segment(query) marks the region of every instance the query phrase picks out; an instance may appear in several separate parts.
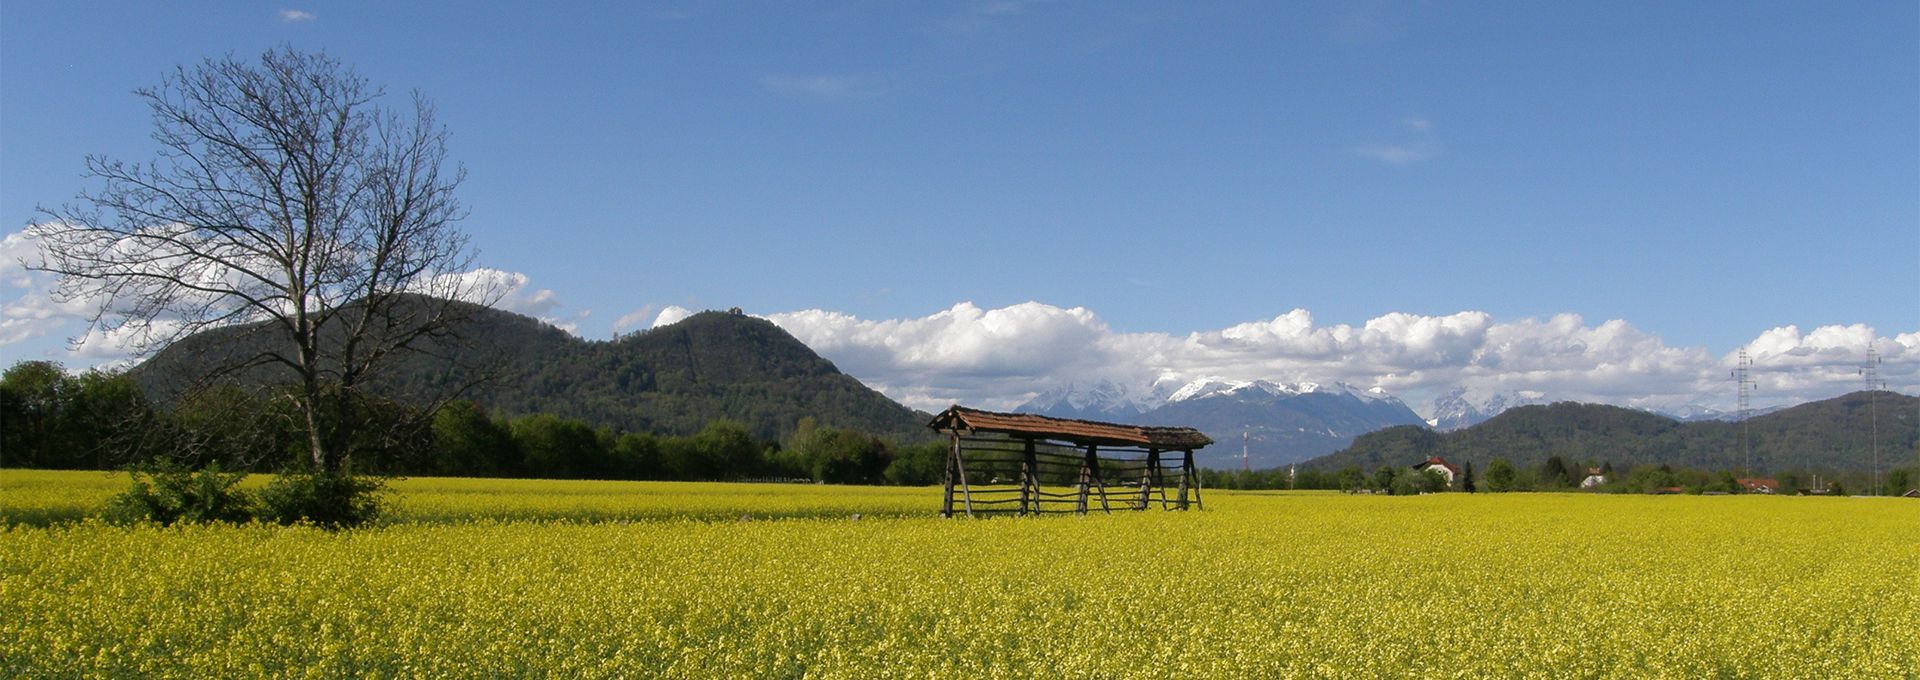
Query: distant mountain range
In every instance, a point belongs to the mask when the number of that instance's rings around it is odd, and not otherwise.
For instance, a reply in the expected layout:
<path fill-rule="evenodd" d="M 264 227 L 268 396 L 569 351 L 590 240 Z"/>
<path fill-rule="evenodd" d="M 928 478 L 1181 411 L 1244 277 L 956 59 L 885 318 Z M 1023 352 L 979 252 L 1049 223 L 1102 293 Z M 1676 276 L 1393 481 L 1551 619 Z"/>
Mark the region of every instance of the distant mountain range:
<path fill-rule="evenodd" d="M 903 406 L 847 375 L 773 323 L 734 312 L 704 312 L 674 324 L 606 341 L 586 341 L 526 316 L 476 306 L 456 334 L 469 342 L 461 348 L 443 347 L 397 364 L 373 389 L 402 401 L 417 400 L 472 377 L 471 364 L 491 365 L 498 374 L 466 395 L 490 411 L 508 416 L 548 413 L 618 430 L 689 434 L 722 417 L 739 421 L 764 440 L 790 433 L 802 417 L 896 439 L 917 440 L 933 436 L 924 426 L 929 416 Z M 1375 439 L 1355 441 L 1364 435 L 1430 448 L 1468 431 L 1476 424 L 1515 420 L 1525 423 L 1549 396 L 1536 392 L 1477 393 L 1458 389 L 1435 400 L 1431 419 L 1423 419 L 1390 393 L 1336 382 L 1291 384 L 1210 377 L 1187 382 L 1164 380 L 1136 387 L 1105 380 L 1071 384 L 1037 395 L 1016 410 L 1050 416 L 1147 425 L 1196 426 L 1218 442 L 1199 453 L 1201 465 L 1216 468 L 1240 467 L 1243 435 L 1248 466 L 1266 468 L 1292 464 L 1352 447 L 1363 460 Z M 206 332 L 177 342 L 132 371 L 150 395 L 165 401 L 224 361 L 259 354 L 276 340 L 262 326 L 241 326 Z M 1709 428 L 1732 418 L 1724 412 L 1694 406 L 1673 418 L 1640 411 L 1595 406 L 1626 412 L 1648 423 L 1700 420 Z M 242 384 L 266 384 L 286 379 L 269 369 L 227 376 Z M 1794 440 L 1794 456 L 1831 447 L 1831 442 Z M 1707 453 L 1687 453 L 1685 460 L 1709 460 Z M 1756 433 L 1762 429 L 1762 409 L 1753 420 Z M 474 361 L 450 362 L 455 354 Z"/>
<path fill-rule="evenodd" d="M 1520 390 L 1497 392 L 1455 389 L 1434 399 L 1427 418 L 1420 418 L 1399 399 L 1379 388 L 1361 389 L 1340 382 L 1286 384 L 1210 377 L 1188 382 L 1164 379 L 1145 386 L 1132 386 L 1108 380 L 1071 383 L 1043 392 L 1014 410 L 1041 415 L 1134 424 L 1192 426 L 1204 431 L 1218 443 L 1201 452 L 1201 465 L 1228 469 L 1242 465 L 1240 445 L 1244 434 L 1248 466 L 1267 469 L 1300 462 L 1347 448 L 1360 436 L 1403 425 L 1447 434 L 1485 423 L 1518 409 L 1547 406 L 1553 399 L 1543 392 Z M 1653 421 L 1720 423 L 1738 421 L 1738 414 L 1692 404 L 1668 411 L 1599 406 L 1649 417 Z M 1750 417 L 1757 418 L 1787 408 L 1778 406 L 1752 410 Z"/>
<path fill-rule="evenodd" d="M 1527 390 L 1515 390 L 1491 393 L 1459 388 L 1437 397 L 1431 404 L 1426 422 L 1429 427 L 1443 432 L 1457 430 L 1482 423 L 1512 408 L 1534 405 L 1543 405 L 1559 401 L 1542 392 Z M 1739 412 L 1721 410 L 1697 404 L 1688 404 L 1675 408 L 1662 409 L 1644 408 L 1639 410 L 1664 416 L 1684 422 L 1705 421 L 1739 421 Z M 1786 408 L 1785 405 L 1751 409 L 1749 417 L 1761 416 Z"/>
<path fill-rule="evenodd" d="M 1521 466 L 1537 465 L 1556 455 L 1576 464 L 1584 462 L 1610 462 L 1617 468 L 1660 463 L 1715 469 L 1738 468 L 1748 463 L 1756 473 L 1802 470 L 1859 472 L 1870 469 L 1877 454 L 1882 468 L 1915 466 L 1920 428 L 1920 398 L 1884 391 L 1873 394 L 1860 392 L 1786 408 L 1750 418 L 1744 424 L 1717 420 L 1684 421 L 1644 411 L 1613 406 L 1567 402 L 1511 408 L 1480 424 L 1444 433 L 1420 426 L 1392 427 L 1360 436 L 1349 447 L 1303 464 L 1314 469 L 1336 469 L 1353 465 L 1369 471 L 1383 465 L 1409 465 L 1436 454 L 1457 465 L 1470 462 L 1480 471 L 1495 456 Z M 1742 446 L 1741 432 L 1745 431 L 1751 451 Z M 1871 448 L 1877 432 L 1878 454 Z"/>
<path fill-rule="evenodd" d="M 1479 394 L 1465 388 L 1459 388 L 1437 397 L 1430 408 L 1430 416 L 1426 421 L 1428 426 L 1441 431 L 1449 431 L 1477 425 L 1513 407 L 1547 403 L 1545 394 L 1537 391 L 1512 391 L 1489 394 Z"/>
<path fill-rule="evenodd" d="M 1240 467 L 1243 441 L 1247 465 L 1260 468 L 1290 464 L 1340 449 L 1361 434 L 1396 425 L 1419 425 L 1423 421 L 1400 400 L 1378 388 L 1362 389 L 1342 383 L 1311 383 L 1283 384 L 1259 380 L 1243 381 L 1212 377 L 1182 383 L 1163 381 L 1135 389 L 1110 381 L 1072 384 L 1046 391 L 1015 410 L 1042 415 L 1144 425 L 1170 425 L 1195 427 L 1217 441 L 1215 445 L 1199 452 L 1199 465 L 1217 468 Z"/>
<path fill-rule="evenodd" d="M 763 440 L 791 432 L 801 418 L 898 439 L 919 440 L 933 437 L 924 425 L 930 417 L 899 404 L 847 375 L 772 322 L 736 313 L 704 311 L 677 323 L 607 341 L 586 341 L 530 317 L 476 306 L 456 332 L 469 341 L 455 351 L 444 347 L 399 362 L 374 389 L 402 401 L 420 402 L 448 384 L 460 384 L 474 373 L 473 365 L 487 365 L 498 374 L 466 395 L 487 410 L 509 416 L 546 413 L 619 430 L 689 435 L 717 418 L 740 421 Z M 179 341 L 134 369 L 133 374 L 149 394 L 165 401 L 223 361 L 255 354 L 275 340 L 259 327 L 242 326 L 206 332 Z M 284 372 L 257 370 L 228 377 L 243 384 L 270 384 L 288 379 Z M 459 353 L 466 361 L 449 363 L 446 356 Z"/>

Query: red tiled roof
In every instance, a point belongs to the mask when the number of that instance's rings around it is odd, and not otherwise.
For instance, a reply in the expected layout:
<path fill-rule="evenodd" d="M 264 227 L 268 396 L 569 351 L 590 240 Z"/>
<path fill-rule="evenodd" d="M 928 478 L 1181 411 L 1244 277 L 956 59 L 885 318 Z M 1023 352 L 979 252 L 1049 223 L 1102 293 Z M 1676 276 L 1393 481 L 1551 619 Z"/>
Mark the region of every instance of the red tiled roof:
<path fill-rule="evenodd" d="M 1151 427 L 1058 418 L 1027 414 L 1000 413 L 967 408 L 955 405 L 935 417 L 927 426 L 937 431 L 967 430 L 981 432 L 1034 436 L 1083 443 L 1132 445 L 1170 450 L 1196 449 L 1214 443 L 1209 437 L 1195 429 L 1187 427 Z"/>

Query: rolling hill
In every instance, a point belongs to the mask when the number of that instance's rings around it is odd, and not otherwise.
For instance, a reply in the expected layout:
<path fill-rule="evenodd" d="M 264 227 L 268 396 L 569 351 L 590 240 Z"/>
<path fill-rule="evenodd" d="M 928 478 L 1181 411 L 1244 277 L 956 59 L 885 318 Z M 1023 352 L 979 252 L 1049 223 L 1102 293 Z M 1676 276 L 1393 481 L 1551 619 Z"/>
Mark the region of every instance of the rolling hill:
<path fill-rule="evenodd" d="M 1864 391 L 1784 409 L 1738 422 L 1709 421 L 1687 422 L 1634 409 L 1568 402 L 1512 408 L 1478 425 L 1445 433 L 1414 426 L 1394 427 L 1363 435 L 1343 450 L 1308 461 L 1304 466 L 1324 470 L 1356 465 L 1368 470 L 1384 465 L 1409 465 L 1436 454 L 1456 464 L 1471 462 L 1479 469 L 1496 456 L 1522 466 L 1538 465 L 1556 454 L 1571 462 L 1610 462 L 1618 469 L 1640 464 L 1667 464 L 1716 469 L 1739 468 L 1745 459 L 1740 436 L 1744 426 L 1750 443 L 1752 469 L 1760 474 L 1791 470 L 1866 471 L 1875 464 L 1871 443 L 1877 428 L 1880 465 L 1884 468 L 1916 464 L 1916 443 L 1920 443 L 1920 398 L 1884 391 L 1873 394 Z"/>
<path fill-rule="evenodd" d="M 445 342 L 399 361 L 373 389 L 386 396 L 415 404 L 484 373 L 492 376 L 465 394 L 488 410 L 508 415 L 547 413 L 621 430 L 687 435 L 722 417 L 742 422 L 757 436 L 769 440 L 791 431 L 803 416 L 825 425 L 852 428 L 882 436 L 915 440 L 931 437 L 924 424 L 928 418 L 865 386 L 770 322 L 734 312 L 702 312 L 677 323 L 607 341 L 582 340 L 533 318 L 474 306 L 455 332 L 464 342 Z M 143 388 L 158 399 L 170 399 L 220 363 L 260 351 L 272 341 L 262 328 L 242 326 L 207 332 L 177 342 L 133 370 Z M 256 369 L 225 378 L 247 385 L 285 380 L 285 372 Z"/>

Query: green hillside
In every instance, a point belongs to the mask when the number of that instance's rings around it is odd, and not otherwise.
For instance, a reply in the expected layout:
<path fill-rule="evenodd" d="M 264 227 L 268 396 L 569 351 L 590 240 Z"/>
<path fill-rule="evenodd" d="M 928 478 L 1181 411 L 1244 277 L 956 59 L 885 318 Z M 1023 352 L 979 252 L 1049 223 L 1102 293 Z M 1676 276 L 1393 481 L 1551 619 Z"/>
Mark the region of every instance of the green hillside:
<path fill-rule="evenodd" d="M 474 306 L 469 319 L 455 328 L 455 336 L 399 361 L 375 390 L 403 401 L 418 402 L 457 386 L 481 380 L 463 395 L 487 409 L 508 416 L 545 413 L 621 430 L 686 435 L 719 418 L 743 422 L 758 438 L 771 439 L 793 430 L 802 417 L 811 417 L 823 425 L 850 428 L 882 436 L 909 439 L 927 438 L 926 416 L 898 404 L 847 375 L 771 322 L 737 313 L 704 312 L 674 324 L 608 341 L 582 340 L 530 317 Z M 203 333 L 174 344 L 134 370 L 143 388 L 158 399 L 169 399 L 219 365 L 261 351 L 271 336 L 252 326 Z M 285 379 L 283 372 L 257 368 L 224 378 L 250 385 Z"/>
<path fill-rule="evenodd" d="M 1444 433 L 1414 426 L 1395 427 L 1363 435 L 1348 448 L 1304 463 L 1305 468 L 1328 470 L 1357 465 L 1369 471 L 1383 465 L 1410 465 L 1435 454 L 1457 464 L 1470 462 L 1481 470 L 1494 457 L 1504 458 L 1519 466 L 1536 466 L 1555 455 L 1572 462 L 1611 462 L 1617 469 L 1640 464 L 1664 464 L 1711 469 L 1743 468 L 1742 423 L 1682 422 L 1651 413 L 1612 406 L 1565 402 L 1550 405 L 1513 408 L 1477 426 Z M 1744 425 L 1750 441 L 1752 468 L 1756 473 L 1805 470 L 1864 471 L 1872 467 L 1873 410 L 1877 412 L 1880 465 L 1884 468 L 1914 464 L 1920 436 L 1920 398 L 1882 391 L 1874 395 L 1862 391 L 1750 418 Z"/>

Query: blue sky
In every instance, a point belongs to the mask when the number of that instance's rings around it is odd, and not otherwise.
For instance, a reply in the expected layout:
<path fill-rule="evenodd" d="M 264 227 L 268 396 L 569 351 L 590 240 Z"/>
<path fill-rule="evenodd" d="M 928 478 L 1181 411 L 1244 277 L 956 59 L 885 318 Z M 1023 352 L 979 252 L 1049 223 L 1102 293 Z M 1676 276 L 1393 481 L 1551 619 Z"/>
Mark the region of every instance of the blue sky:
<path fill-rule="evenodd" d="M 78 176 L 89 152 L 134 160 L 152 155 L 145 112 L 129 91 L 154 84 L 171 65 L 281 45 L 326 50 L 398 95 L 417 88 L 435 102 L 470 178 L 461 191 L 480 261 L 522 287 L 506 302 L 594 339 L 650 326 L 662 310 L 739 307 L 777 320 L 858 377 L 920 407 L 954 399 L 1002 406 L 1062 380 L 1226 377 L 1375 383 L 1415 400 L 1454 387 L 1533 390 L 1622 403 L 1721 402 L 1727 356 L 1772 338 L 1773 400 L 1825 397 L 1859 384 L 1853 367 L 1872 345 L 1895 387 L 1920 388 L 1920 18 L 1915 3 L 1120 3 L 11 3 L 0 7 L 0 217 L 11 235 L 88 185 Z M 0 330 L 0 362 L 46 357 L 80 365 L 114 358 L 111 346 L 71 354 L 60 340 L 81 333 L 70 308 L 34 300 L 43 285 L 15 267 L 0 273 L 13 328 Z M 1587 358 L 1515 371 L 1519 335 Z M 1205 340 L 1253 324 L 1271 343 L 1214 352 Z M 1295 309 L 1309 313 L 1311 333 L 1276 334 Z M 1636 372 L 1621 365 L 1671 353 L 1679 358 Z"/>

